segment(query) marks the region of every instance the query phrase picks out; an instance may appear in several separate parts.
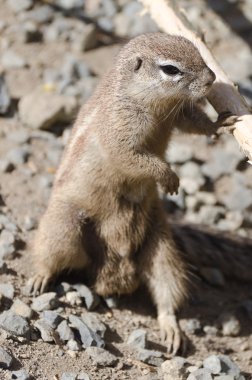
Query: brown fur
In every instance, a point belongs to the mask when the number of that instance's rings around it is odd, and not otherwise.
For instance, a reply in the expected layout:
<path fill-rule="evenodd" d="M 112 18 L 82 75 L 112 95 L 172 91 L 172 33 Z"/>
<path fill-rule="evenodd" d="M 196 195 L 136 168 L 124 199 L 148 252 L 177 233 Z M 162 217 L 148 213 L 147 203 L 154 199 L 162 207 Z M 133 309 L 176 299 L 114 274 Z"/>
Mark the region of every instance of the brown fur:
<path fill-rule="evenodd" d="M 34 259 L 37 275 L 31 282 L 35 291 L 43 291 L 47 283 L 64 269 L 84 268 L 93 274 L 93 286 L 97 293 L 103 296 L 133 292 L 140 283 L 145 283 L 149 288 L 157 308 L 160 325 L 168 339 L 169 348 L 176 352 L 181 344 L 181 333 L 174 314 L 185 298 L 188 291 L 188 272 L 186 263 L 174 242 L 158 196 L 157 183 L 165 192 L 176 192 L 179 185 L 178 178 L 163 157 L 174 127 L 188 132 L 212 134 L 217 130 L 218 124 L 211 122 L 194 102 L 205 96 L 215 77 L 205 64 L 195 46 L 184 38 L 155 33 L 140 36 L 132 40 L 122 49 L 113 68 L 100 84 L 94 94 L 81 110 L 74 126 L 71 138 L 57 174 L 49 206 L 41 221 L 34 247 Z M 161 72 L 160 66 L 164 62 L 178 67 L 183 74 L 178 80 Z"/>

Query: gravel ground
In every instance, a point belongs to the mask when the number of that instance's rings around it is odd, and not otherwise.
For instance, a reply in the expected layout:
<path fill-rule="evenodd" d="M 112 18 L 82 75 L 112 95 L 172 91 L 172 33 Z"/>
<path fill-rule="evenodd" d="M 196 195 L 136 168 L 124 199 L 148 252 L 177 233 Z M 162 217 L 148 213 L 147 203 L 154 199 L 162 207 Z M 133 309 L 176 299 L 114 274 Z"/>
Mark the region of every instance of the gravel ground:
<path fill-rule="evenodd" d="M 90 95 L 101 76 L 113 62 L 113 58 L 122 44 L 130 38 L 144 32 L 158 30 L 147 15 L 140 17 L 141 7 L 137 1 L 123 0 L 50 0 L 46 1 L 24 0 L 0 0 L 0 244 L 0 379 L 85 380 L 125 379 L 154 380 L 158 379 L 219 380 L 252 380 L 252 294 L 250 285 L 227 280 L 219 268 L 205 268 L 199 288 L 195 290 L 190 301 L 181 312 L 181 324 L 190 341 L 186 358 L 169 358 L 161 341 L 153 307 L 144 289 L 129 297 L 123 297 L 119 300 L 101 300 L 81 283 L 77 275 L 61 278 L 56 286 L 43 296 L 32 299 L 27 295 L 26 282 L 32 272 L 30 257 L 31 243 L 40 217 L 47 205 L 55 172 L 63 150 L 68 140 L 72 123 L 79 107 Z M 175 135 L 167 154 L 181 180 L 180 195 L 164 198 L 164 204 L 171 219 L 209 227 L 243 237 L 252 237 L 252 169 L 231 136 L 223 136 L 215 143 L 204 137 Z M 206 39 L 222 66 L 237 84 L 248 102 L 252 105 L 252 1 L 215 1 L 191 0 L 181 2 L 193 24 L 205 32 Z M 205 108 L 212 118 L 217 116 L 207 103 Z"/>

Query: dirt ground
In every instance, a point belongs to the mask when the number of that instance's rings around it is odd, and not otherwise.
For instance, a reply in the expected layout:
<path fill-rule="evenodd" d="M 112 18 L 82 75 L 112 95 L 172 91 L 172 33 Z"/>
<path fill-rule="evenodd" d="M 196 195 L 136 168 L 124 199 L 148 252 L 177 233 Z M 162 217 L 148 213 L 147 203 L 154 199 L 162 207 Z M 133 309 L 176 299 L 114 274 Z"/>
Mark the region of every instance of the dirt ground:
<path fill-rule="evenodd" d="M 16 164 L 14 170 L 0 173 L 0 194 L 3 202 L 0 206 L 0 215 L 6 215 L 18 228 L 17 234 L 23 243 L 18 246 L 14 260 L 6 260 L 8 269 L 0 277 L 0 282 L 14 285 L 16 297 L 31 305 L 31 298 L 25 295 L 24 288 L 27 280 L 33 272 L 31 260 L 31 245 L 38 222 L 48 203 L 55 172 L 66 141 L 71 123 L 58 124 L 48 131 L 29 128 L 21 122 L 17 109 L 20 99 L 42 83 L 42 72 L 47 68 L 60 68 L 65 55 L 71 48 L 68 42 L 59 40 L 25 43 L 18 39 L 18 25 L 23 23 L 22 18 L 13 12 L 6 1 L 0 0 L 0 20 L 8 26 L 0 30 L 1 39 L 1 54 L 10 46 L 29 64 L 21 68 L 5 69 L 6 78 L 12 101 L 9 111 L 0 118 L 0 155 L 3 160 L 13 148 L 26 147 L 28 154 L 24 161 Z M 120 298 L 118 305 L 112 312 L 102 303 L 93 313 L 107 326 L 106 339 L 106 348 L 117 356 L 120 362 L 113 368 L 97 366 L 89 359 L 84 350 L 72 353 L 63 345 L 44 342 L 41 338 L 28 341 L 7 337 L 4 331 L 0 329 L 0 345 L 10 350 L 15 358 L 12 371 L 24 368 L 35 380 L 59 379 L 63 372 L 72 372 L 78 374 L 85 371 L 92 380 L 119 379 L 159 379 L 161 375 L 157 368 L 141 362 L 136 357 L 135 351 L 127 343 L 128 335 L 138 327 L 147 330 L 148 348 L 160 351 L 166 356 L 166 346 L 161 342 L 154 308 L 149 297 L 144 290 L 139 290 L 135 295 Z M 247 380 L 252 379 L 252 310 L 250 314 L 241 306 L 248 300 L 252 300 L 252 285 L 226 279 L 224 286 L 218 287 L 201 280 L 188 303 L 181 311 L 181 325 L 189 339 L 188 349 L 186 359 L 190 363 L 197 366 L 207 357 L 212 354 L 227 354 L 238 365 Z M 242 72 L 239 79 L 243 85 L 252 74 L 249 57 L 252 40 L 252 27 L 239 28 L 238 23 L 243 23 L 235 1 L 232 8 L 237 22 L 230 32 L 236 48 L 230 47 L 230 40 L 219 37 L 219 41 L 211 35 L 213 48 L 227 70 L 240 41 L 243 49 L 230 71 L 236 81 L 239 77 L 239 65 Z M 101 32 L 97 48 L 84 52 L 75 52 L 75 57 L 85 61 L 92 70 L 92 76 L 98 80 L 111 64 L 115 55 L 125 38 Z M 221 329 L 221 316 L 227 312 L 234 314 L 239 321 L 241 329 L 237 336 L 223 336 Z M 181 141 L 199 148 L 206 156 L 211 154 L 211 149 L 221 146 L 222 140 L 214 146 L 208 144 L 204 137 L 178 137 L 173 144 Z M 217 2 L 191 2 L 209 10 L 209 19 L 208 30 L 211 30 L 212 12 L 216 12 L 215 16 L 216 28 L 222 18 L 224 34 L 226 22 L 231 21 L 231 16 L 227 12 L 226 19 L 218 15 Z M 85 306 L 72 306 L 62 301 L 60 312 L 66 317 L 70 314 L 79 315 L 85 311 Z M 251 224 L 243 222 L 238 229 L 230 233 L 251 236 Z M 200 322 L 201 328 L 193 333 L 188 331 L 188 322 L 194 317 Z M 187 210 L 176 210 L 169 216 L 184 221 Z M 14 300 L 3 299 L 1 303 L 1 311 L 8 310 Z M 11 371 L 0 368 L 0 379 L 11 379 Z M 251 212 L 251 207 L 238 211 L 248 219 Z M 207 333 L 206 326 L 217 326 L 217 334 Z M 249 166 L 243 160 L 238 170 L 249 170 Z M 32 220 L 34 224 L 31 229 L 26 227 L 27 219 Z M 64 277 L 62 281 L 77 281 L 72 277 L 68 278 Z M 252 93 L 252 86 L 250 81 L 248 87 Z M 188 13 L 193 13 L 193 7 Z"/>

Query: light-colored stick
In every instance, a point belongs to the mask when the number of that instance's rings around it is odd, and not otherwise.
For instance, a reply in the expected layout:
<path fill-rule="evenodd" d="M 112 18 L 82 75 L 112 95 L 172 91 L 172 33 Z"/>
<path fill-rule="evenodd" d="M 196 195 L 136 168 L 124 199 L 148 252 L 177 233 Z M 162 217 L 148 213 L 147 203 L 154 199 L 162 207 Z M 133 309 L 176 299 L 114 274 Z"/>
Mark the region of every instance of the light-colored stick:
<path fill-rule="evenodd" d="M 139 0 L 143 5 L 145 10 L 149 12 L 151 16 L 161 30 L 169 34 L 180 35 L 185 37 L 190 40 L 196 45 L 207 65 L 213 70 L 216 75 L 216 80 L 212 87 L 212 88 L 207 97 L 209 101 L 218 113 L 229 111 L 233 114 L 239 116 L 239 122 L 235 123 L 235 128 L 233 133 L 240 147 L 246 156 L 252 161 L 252 117 L 249 108 L 244 99 L 239 93 L 232 81 L 226 75 L 200 37 L 195 32 L 183 13 L 177 6 L 178 1 L 174 0 Z"/>

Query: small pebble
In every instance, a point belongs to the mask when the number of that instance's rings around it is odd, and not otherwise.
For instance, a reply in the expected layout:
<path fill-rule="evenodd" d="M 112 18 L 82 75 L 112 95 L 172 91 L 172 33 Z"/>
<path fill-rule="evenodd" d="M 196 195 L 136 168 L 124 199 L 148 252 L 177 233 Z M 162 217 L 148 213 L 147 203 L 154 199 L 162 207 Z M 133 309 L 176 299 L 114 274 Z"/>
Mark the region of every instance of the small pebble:
<path fill-rule="evenodd" d="M 130 335 L 126 343 L 136 348 L 140 348 L 145 349 L 146 347 L 147 333 L 145 330 L 141 329 L 136 329 L 138 330 L 134 330 Z"/>
<path fill-rule="evenodd" d="M 239 321 L 234 314 L 226 313 L 222 315 L 221 314 L 220 318 L 222 325 L 222 334 L 225 336 L 237 336 L 239 335 L 241 330 L 241 326 Z"/>
<path fill-rule="evenodd" d="M 14 288 L 12 284 L 8 284 L 0 283 L 0 294 L 7 298 L 12 300 L 14 297 Z"/>
<path fill-rule="evenodd" d="M 19 299 L 15 299 L 14 303 L 12 304 L 11 309 L 14 313 L 23 317 L 29 320 L 30 319 L 31 319 L 33 315 L 33 311 L 29 306 Z"/>
<path fill-rule="evenodd" d="M 9 311 L 5 311 L 0 314 L 0 327 L 2 328 L 9 333 L 14 335 L 15 336 L 25 337 L 29 337 L 30 333 L 30 329 L 26 319 L 16 314 L 11 310 L 7 310 Z"/>
<path fill-rule="evenodd" d="M 54 309 L 58 306 L 59 302 L 57 295 L 55 292 L 48 292 L 50 293 L 45 293 L 33 299 L 32 306 L 31 306 L 33 310 L 40 312 L 41 311 Z"/>
<path fill-rule="evenodd" d="M 11 367 L 14 357 L 2 347 L 0 345 L 0 368 L 6 369 Z"/>
<path fill-rule="evenodd" d="M 63 320 L 58 326 L 56 331 L 58 332 L 59 336 L 62 341 L 69 341 L 74 339 L 74 334 L 72 330 L 68 325 L 66 320 Z"/>
<path fill-rule="evenodd" d="M 217 355 L 212 355 L 210 356 L 204 360 L 203 364 L 204 368 L 208 369 L 211 373 L 212 374 L 219 374 L 221 371 L 221 362 Z"/>
<path fill-rule="evenodd" d="M 102 348 L 96 347 L 88 347 L 85 351 L 86 355 L 92 359 L 95 364 L 102 367 L 112 367 L 116 365 L 118 361 L 118 359 L 117 357 L 106 350 Z"/>

